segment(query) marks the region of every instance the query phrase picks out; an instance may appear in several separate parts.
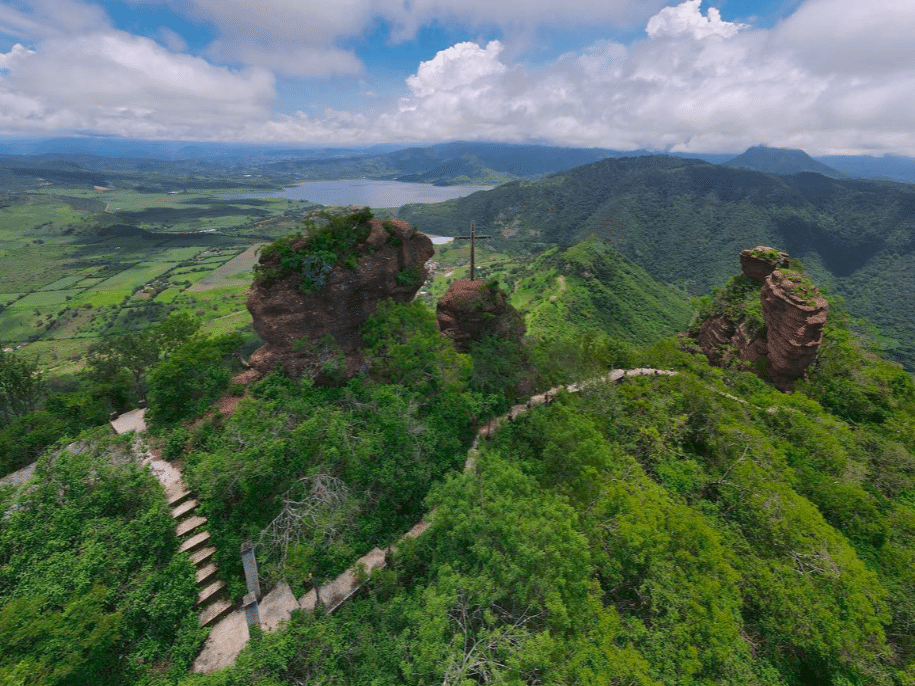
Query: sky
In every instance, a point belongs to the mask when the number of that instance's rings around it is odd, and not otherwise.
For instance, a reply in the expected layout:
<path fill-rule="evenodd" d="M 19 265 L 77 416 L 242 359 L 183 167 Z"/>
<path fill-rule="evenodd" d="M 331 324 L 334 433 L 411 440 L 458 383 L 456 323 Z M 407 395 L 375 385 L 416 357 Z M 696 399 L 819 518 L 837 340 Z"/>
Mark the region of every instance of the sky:
<path fill-rule="evenodd" d="M 426 144 L 451 140 L 480 140 L 697 153 L 739 152 L 754 144 L 803 149 L 812 154 L 915 154 L 915 0 L 903 0 L 705 0 L 449 0 L 110 0 L 0 0 L 0 137 L 98 135 L 142 139 L 220 141 L 360 147 L 378 143 Z"/>

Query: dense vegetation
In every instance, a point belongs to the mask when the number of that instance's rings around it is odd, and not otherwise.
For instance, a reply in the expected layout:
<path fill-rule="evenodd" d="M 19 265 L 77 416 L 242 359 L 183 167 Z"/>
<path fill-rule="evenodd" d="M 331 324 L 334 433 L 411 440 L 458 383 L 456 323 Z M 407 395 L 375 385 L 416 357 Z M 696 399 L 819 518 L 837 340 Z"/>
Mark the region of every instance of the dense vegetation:
<path fill-rule="evenodd" d="M 543 249 L 557 243 L 566 247 L 592 234 L 600 236 L 655 277 L 701 296 L 722 283 L 733 273 L 737 253 L 754 245 L 777 245 L 807 264 L 815 280 L 845 296 L 851 313 L 870 318 L 882 331 L 891 354 L 911 368 L 915 365 L 915 304 L 912 300 L 915 258 L 915 187 L 893 183 L 829 178 L 811 172 L 784 177 L 669 157 L 640 157 L 604 160 L 536 181 L 515 181 L 492 190 L 433 205 L 411 205 L 400 209 L 399 216 L 422 227 L 435 226 L 438 233 L 455 235 L 473 219 L 488 232 L 501 236 L 492 242 L 500 249 L 518 252 Z"/>
<path fill-rule="evenodd" d="M 818 361 L 794 394 L 782 394 L 749 372 L 711 367 L 670 335 L 689 318 L 682 291 L 655 282 L 598 238 L 506 266 L 498 281 L 528 313 L 528 339 L 522 348 L 489 337 L 461 355 L 437 333 L 432 312 L 422 304 L 384 303 L 364 328 L 366 373 L 337 388 L 319 388 L 275 372 L 250 387 L 231 417 L 208 409 L 217 395 L 230 391 L 232 336 L 203 336 L 187 318 L 144 334 L 155 355 L 134 360 L 124 339 L 97 350 L 94 371 L 99 399 L 111 398 L 101 381 L 129 396 L 148 395 L 152 432 L 166 459 L 182 461 L 185 478 L 198 494 L 232 597 L 245 592 L 237 552 L 243 539 L 254 540 L 265 577 L 288 580 L 296 594 L 337 574 L 370 548 L 389 544 L 426 515 L 430 531 L 394 549 L 389 567 L 375 573 L 363 591 L 332 614 L 296 614 L 283 632 L 254 636 L 233 668 L 207 676 L 186 676 L 186 666 L 201 643 L 193 612 L 193 575 L 184 555 L 175 555 L 170 519 L 159 488 L 125 456 L 126 444 L 90 433 L 70 449 L 50 451 L 38 464 L 39 481 L 30 489 L 0 491 L 0 676 L 14 684 L 377 684 L 558 683 L 799 686 L 908 685 L 915 683 L 915 391 L 911 376 L 861 343 L 839 304 L 834 302 Z M 473 470 L 461 470 L 476 430 L 519 398 L 519 381 L 542 387 L 635 365 L 651 366 L 679 373 L 592 385 L 529 411 L 480 444 Z M 728 307 L 738 319 L 758 304 L 738 278 L 703 307 Z M 30 369 L 17 354 L 5 359 L 13 372 Z M 17 418 L 34 412 L 20 403 Z"/>
<path fill-rule="evenodd" d="M 84 429 L 104 423 L 112 412 L 122 412 L 147 399 L 147 392 L 153 401 L 152 416 L 174 421 L 203 410 L 217 397 L 228 381 L 230 374 L 222 360 L 240 346 L 239 334 L 223 334 L 207 338 L 199 332 L 200 322 L 184 312 L 175 314 L 159 324 L 141 331 L 110 337 L 91 346 L 84 373 L 66 380 L 45 378 L 35 358 L 21 353 L 0 351 L 0 475 L 6 474 L 34 461 L 52 444 L 66 437 L 74 437 Z M 148 384 L 146 375 L 152 370 L 153 379 Z"/>
<path fill-rule="evenodd" d="M 323 212 L 308 220 L 302 232 L 281 238 L 261 249 L 261 259 L 254 269 L 254 278 L 257 283 L 267 283 L 292 275 L 300 278 L 299 289 L 305 293 L 322 289 L 331 270 L 336 266 L 344 266 L 354 270 L 358 267 L 357 245 L 364 242 L 370 233 L 369 221 L 373 216 L 371 210 L 367 207 L 353 213 L 334 214 Z"/>
<path fill-rule="evenodd" d="M 202 637 L 194 610 L 196 587 L 193 569 L 186 555 L 178 555 L 172 520 L 161 488 L 151 474 L 140 469 L 126 442 L 96 431 L 80 442 L 47 454 L 37 463 L 35 485 L 11 501 L 11 492 L 0 489 L 0 510 L 4 511 L 0 544 L 0 683 L 10 686 L 89 684 L 106 685 L 150 683 L 164 678 L 174 680 L 188 669 Z"/>
<path fill-rule="evenodd" d="M 856 345 L 842 321 L 835 321 L 813 379 L 799 392 L 786 396 L 748 373 L 712 368 L 670 339 L 642 352 L 634 362 L 678 370 L 678 376 L 634 379 L 618 386 L 598 385 L 531 411 L 482 444 L 473 472 L 452 473 L 434 487 L 425 503 L 433 526 L 422 538 L 398 548 L 391 567 L 373 575 L 366 592 L 331 615 L 297 615 L 285 632 L 255 638 L 230 671 L 187 680 L 189 684 L 267 684 L 322 680 L 332 683 L 420 684 L 447 683 L 832 684 L 909 684 L 915 674 L 915 577 L 915 442 L 915 389 L 909 376 Z M 840 400 L 853 388 L 867 389 L 885 410 L 879 415 L 856 417 Z"/>

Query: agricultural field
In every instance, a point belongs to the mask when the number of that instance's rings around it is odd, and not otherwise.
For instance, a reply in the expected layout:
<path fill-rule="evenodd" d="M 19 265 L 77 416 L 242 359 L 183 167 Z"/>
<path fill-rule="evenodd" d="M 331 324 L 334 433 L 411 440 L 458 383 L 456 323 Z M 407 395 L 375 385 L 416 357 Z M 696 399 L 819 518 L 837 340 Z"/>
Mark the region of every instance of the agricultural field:
<path fill-rule="evenodd" d="M 51 186 L 0 194 L 0 346 L 21 349 L 38 356 L 44 367 L 64 372 L 78 366 L 88 347 L 102 337 L 148 327 L 177 310 L 188 310 L 203 320 L 207 330 L 229 330 L 250 326 L 244 295 L 260 245 L 295 230 L 305 213 L 317 207 L 312 203 L 279 199 L 222 199 L 217 193 L 239 191 L 236 187 L 205 192 L 183 189 L 178 179 L 173 191 L 142 192 L 134 189 L 62 188 Z"/>

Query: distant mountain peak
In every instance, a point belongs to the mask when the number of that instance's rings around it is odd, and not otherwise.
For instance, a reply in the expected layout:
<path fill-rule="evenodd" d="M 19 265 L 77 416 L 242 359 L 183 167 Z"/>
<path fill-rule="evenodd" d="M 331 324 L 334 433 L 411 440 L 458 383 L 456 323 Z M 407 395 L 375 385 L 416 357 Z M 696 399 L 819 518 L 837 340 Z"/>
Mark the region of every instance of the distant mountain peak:
<path fill-rule="evenodd" d="M 773 148 L 764 146 L 755 146 L 749 148 L 742 154 L 725 163 L 724 166 L 749 169 L 784 176 L 805 172 L 811 172 L 818 173 L 831 178 L 843 178 L 842 173 L 816 160 L 800 149 Z"/>

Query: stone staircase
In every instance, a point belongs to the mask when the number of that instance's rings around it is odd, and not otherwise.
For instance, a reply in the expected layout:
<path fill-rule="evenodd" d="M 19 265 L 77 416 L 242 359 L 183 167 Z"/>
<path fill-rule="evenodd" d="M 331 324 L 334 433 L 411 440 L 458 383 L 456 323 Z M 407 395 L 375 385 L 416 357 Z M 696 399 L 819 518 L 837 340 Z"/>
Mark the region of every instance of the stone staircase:
<path fill-rule="evenodd" d="M 216 549 L 211 545 L 209 532 L 204 529 L 207 518 L 194 514 L 199 503 L 188 490 L 183 490 L 170 498 L 169 502 L 176 525 L 176 534 L 180 542 L 180 551 L 189 553 L 190 560 L 195 565 L 198 590 L 197 605 L 201 627 L 211 626 L 233 609 L 233 604 L 225 597 L 226 582 L 217 576 L 218 569 L 212 559 Z"/>
<path fill-rule="evenodd" d="M 135 450 L 164 488 L 176 527 L 176 534 L 180 544 L 179 551 L 189 553 L 190 561 L 195 565 L 198 596 L 196 603 L 200 626 L 211 627 L 233 610 L 233 604 L 226 596 L 226 582 L 218 577 L 218 569 L 212 559 L 216 549 L 210 542 L 210 534 L 205 528 L 207 519 L 194 513 L 200 503 L 184 485 L 180 468 L 156 456 L 143 441 L 141 434 L 146 430 L 145 419 L 145 407 L 111 418 L 111 425 L 116 434 L 136 432 Z"/>

